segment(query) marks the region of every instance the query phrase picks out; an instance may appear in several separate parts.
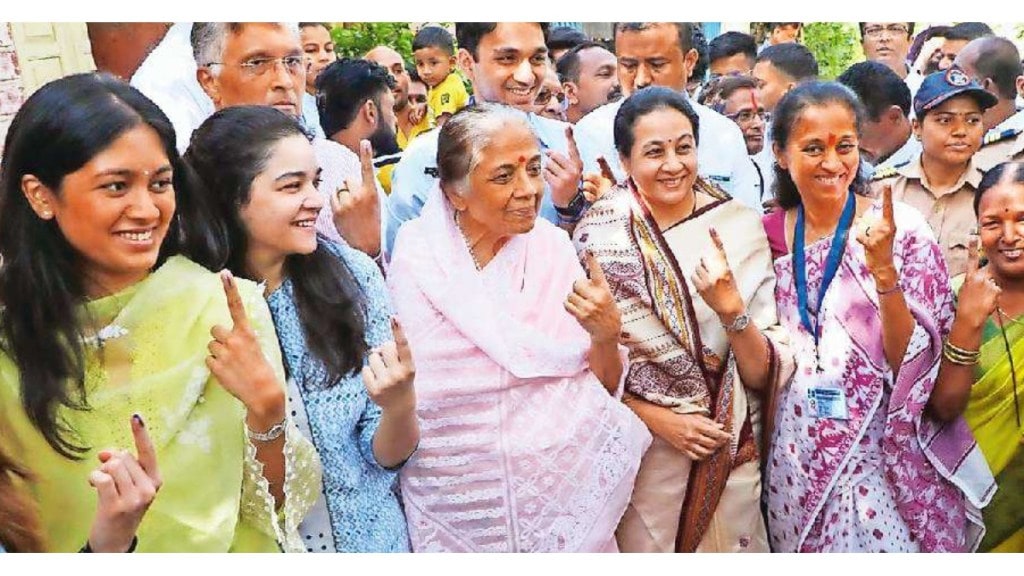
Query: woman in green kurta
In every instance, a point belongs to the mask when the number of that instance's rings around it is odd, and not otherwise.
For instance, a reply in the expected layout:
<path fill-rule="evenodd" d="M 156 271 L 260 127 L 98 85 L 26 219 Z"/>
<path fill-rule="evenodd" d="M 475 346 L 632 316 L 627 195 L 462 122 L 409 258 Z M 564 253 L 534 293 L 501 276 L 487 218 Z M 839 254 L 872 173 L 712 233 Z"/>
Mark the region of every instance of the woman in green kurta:
<path fill-rule="evenodd" d="M 1008 162 L 997 166 L 987 173 L 979 185 L 974 204 L 978 220 L 980 243 L 988 262 L 981 268 L 977 248 L 970 251 L 967 273 L 952 280 L 958 292 L 958 311 L 947 341 L 936 390 L 955 398 L 961 405 L 967 403 L 964 415 L 995 477 L 998 488 L 991 502 L 983 511 L 986 532 L 978 551 L 1024 552 L 1024 418 L 1021 413 L 1024 408 L 1024 332 L 1024 163 Z"/>
<path fill-rule="evenodd" d="M 199 552 L 303 550 L 295 528 L 315 499 L 320 469 L 315 452 L 286 416 L 280 353 L 268 309 L 257 285 L 208 271 L 186 258 L 208 249 L 210 231 L 202 231 L 202 198 L 194 193 L 176 150 L 173 129 L 163 112 L 137 91 L 111 76 L 91 74 L 66 77 L 42 87 L 21 107 L 7 135 L 0 188 L 0 422 L 12 432 L 4 447 L 35 476 L 30 489 L 38 505 L 44 535 L 52 551 L 76 551 L 87 538 L 97 497 L 87 480 L 102 449 L 127 449 L 134 444 L 127 424 L 135 413 L 142 416 L 153 441 L 163 486 L 138 529 L 138 550 Z"/>

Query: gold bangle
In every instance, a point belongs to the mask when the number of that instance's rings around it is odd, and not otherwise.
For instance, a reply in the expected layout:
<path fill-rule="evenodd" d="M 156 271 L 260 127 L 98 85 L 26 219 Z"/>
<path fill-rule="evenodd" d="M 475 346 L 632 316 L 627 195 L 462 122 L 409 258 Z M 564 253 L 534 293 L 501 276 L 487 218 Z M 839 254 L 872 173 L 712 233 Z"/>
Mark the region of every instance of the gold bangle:
<path fill-rule="evenodd" d="M 964 356 L 975 356 L 980 355 L 980 350 L 968 350 L 958 347 L 950 342 L 948 338 L 944 341 L 944 346 L 948 348 L 952 352 L 959 355 Z"/>
<path fill-rule="evenodd" d="M 943 356 L 952 363 L 961 366 L 972 366 L 977 364 L 980 358 L 980 351 L 968 351 L 951 344 L 948 339 L 943 342 Z"/>

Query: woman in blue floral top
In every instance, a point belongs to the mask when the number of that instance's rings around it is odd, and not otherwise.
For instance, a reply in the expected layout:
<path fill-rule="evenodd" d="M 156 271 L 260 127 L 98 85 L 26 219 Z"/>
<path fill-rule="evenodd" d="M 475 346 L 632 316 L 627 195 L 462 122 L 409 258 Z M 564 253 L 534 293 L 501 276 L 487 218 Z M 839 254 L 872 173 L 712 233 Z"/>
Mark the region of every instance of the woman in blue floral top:
<path fill-rule="evenodd" d="M 247 106 L 224 109 L 213 115 L 195 132 L 185 158 L 207 189 L 214 208 L 207 224 L 218 261 L 202 262 L 211 269 L 229 268 L 235 275 L 266 283 L 265 289 L 288 373 L 289 409 L 294 420 L 316 446 L 324 468 L 322 496 L 299 527 L 307 550 L 315 552 L 396 552 L 409 550 L 406 522 L 397 497 L 396 473 L 418 444 L 412 359 L 400 327 L 394 322 L 382 275 L 370 257 L 317 235 L 314 224 L 326 200 L 317 190 L 320 171 L 311 145 L 294 119 L 270 107 Z M 331 202 L 336 211 L 340 202 Z"/>

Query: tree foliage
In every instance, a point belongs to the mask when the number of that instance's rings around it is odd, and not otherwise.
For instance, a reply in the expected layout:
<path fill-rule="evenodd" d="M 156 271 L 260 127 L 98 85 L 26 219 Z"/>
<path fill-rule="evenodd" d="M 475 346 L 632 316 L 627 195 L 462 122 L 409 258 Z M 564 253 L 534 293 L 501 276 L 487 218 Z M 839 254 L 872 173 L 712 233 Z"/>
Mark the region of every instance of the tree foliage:
<path fill-rule="evenodd" d="M 361 58 L 366 52 L 378 45 L 387 45 L 398 51 L 407 62 L 412 62 L 412 43 L 414 35 L 407 22 L 355 22 L 335 26 L 330 33 L 335 44 L 335 50 L 339 57 Z"/>
<path fill-rule="evenodd" d="M 864 59 L 856 24 L 845 22 L 814 22 L 805 24 L 803 31 L 803 42 L 816 58 L 819 65 L 819 74 L 822 79 L 833 80 L 852 64 Z"/>

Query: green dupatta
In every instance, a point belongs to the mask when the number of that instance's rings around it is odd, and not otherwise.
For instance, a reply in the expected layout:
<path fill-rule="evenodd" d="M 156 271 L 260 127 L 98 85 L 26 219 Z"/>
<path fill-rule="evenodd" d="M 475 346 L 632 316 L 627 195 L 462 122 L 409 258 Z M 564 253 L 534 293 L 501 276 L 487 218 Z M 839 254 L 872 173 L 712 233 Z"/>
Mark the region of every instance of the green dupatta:
<path fill-rule="evenodd" d="M 31 490 L 38 503 L 50 551 L 76 551 L 86 540 L 96 507 L 96 494 L 87 481 L 88 474 L 98 466 L 97 451 L 110 447 L 135 451 L 128 421 L 133 413 L 142 415 L 155 446 L 164 484 L 138 530 L 138 551 L 177 551 L 200 552 L 304 550 L 296 528 L 319 492 L 319 462 L 312 446 L 291 423 L 286 432 L 286 505 L 277 513 L 253 445 L 245 439 L 245 407 L 218 384 L 205 366 L 212 325 L 232 326 L 220 277 L 182 257 L 173 257 L 143 281 L 119 293 L 85 304 L 80 311 L 87 326 L 101 326 L 85 343 L 87 412 L 62 409 L 59 414 L 89 450 L 79 462 L 66 459 L 54 452 L 28 420 L 21 403 L 18 369 L 7 355 L 0 353 L 0 417 L 15 436 L 4 445 L 38 476 Z M 261 290 L 251 282 L 239 281 L 239 290 L 263 350 L 283 384 L 284 376 L 275 330 Z"/>

